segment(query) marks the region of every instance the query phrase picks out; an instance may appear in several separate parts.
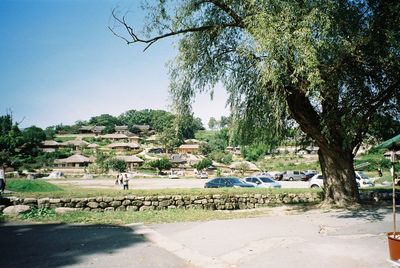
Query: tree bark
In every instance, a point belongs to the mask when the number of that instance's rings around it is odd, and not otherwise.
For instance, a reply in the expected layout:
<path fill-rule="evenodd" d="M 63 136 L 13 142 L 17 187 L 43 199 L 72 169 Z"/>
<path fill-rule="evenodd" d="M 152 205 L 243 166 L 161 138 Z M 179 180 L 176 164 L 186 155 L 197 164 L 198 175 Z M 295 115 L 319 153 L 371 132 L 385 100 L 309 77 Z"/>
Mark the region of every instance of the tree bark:
<path fill-rule="evenodd" d="M 308 99 L 305 94 L 294 89 L 288 89 L 286 98 L 289 109 L 292 116 L 299 125 L 303 132 L 307 134 L 314 139 L 319 148 L 318 154 L 322 173 L 324 177 L 325 204 L 336 205 L 341 207 L 345 207 L 359 203 L 360 199 L 355 177 L 352 148 L 346 148 L 343 144 L 343 137 L 338 133 L 340 129 L 340 125 L 332 125 L 326 126 L 331 128 L 328 132 L 334 134 L 335 138 L 331 140 L 323 134 L 321 124 L 321 118 L 315 110 Z"/>
<path fill-rule="evenodd" d="M 322 173 L 324 177 L 324 204 L 335 205 L 342 207 L 346 207 L 357 204 L 360 201 L 358 189 L 355 177 L 352 152 L 347 152 L 339 148 L 332 148 L 329 150 L 323 149 L 319 149 L 318 154 Z"/>

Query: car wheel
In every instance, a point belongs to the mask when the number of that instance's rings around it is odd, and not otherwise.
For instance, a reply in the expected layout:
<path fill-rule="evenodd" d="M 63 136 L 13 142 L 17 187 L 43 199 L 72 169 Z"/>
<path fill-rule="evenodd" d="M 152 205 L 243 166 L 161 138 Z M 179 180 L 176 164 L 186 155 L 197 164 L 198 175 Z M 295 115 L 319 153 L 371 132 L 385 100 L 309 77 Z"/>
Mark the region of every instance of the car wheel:
<path fill-rule="evenodd" d="M 315 185 L 313 185 L 310 187 L 315 189 L 320 187 L 319 186 L 314 184 Z"/>
<path fill-rule="evenodd" d="M 293 178 L 291 177 L 290 176 L 289 181 L 293 181 Z"/>

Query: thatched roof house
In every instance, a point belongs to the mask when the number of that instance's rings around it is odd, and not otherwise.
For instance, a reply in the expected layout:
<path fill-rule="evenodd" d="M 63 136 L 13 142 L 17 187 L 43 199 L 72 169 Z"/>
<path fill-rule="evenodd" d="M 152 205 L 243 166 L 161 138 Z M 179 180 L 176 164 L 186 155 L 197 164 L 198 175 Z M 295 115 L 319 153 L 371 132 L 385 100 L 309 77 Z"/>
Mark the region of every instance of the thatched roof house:
<path fill-rule="evenodd" d="M 46 140 L 42 142 L 42 150 L 45 152 L 55 152 L 60 146 L 61 145 L 57 142 L 53 140 Z"/>
<path fill-rule="evenodd" d="M 105 129 L 105 126 L 82 126 L 79 128 L 79 132 L 82 134 L 89 133 L 93 133 L 97 135 L 102 133 L 101 132 Z"/>
<path fill-rule="evenodd" d="M 124 125 L 122 126 L 115 126 L 115 132 L 118 134 L 127 134 L 129 132 L 128 127 L 129 126 Z"/>
<path fill-rule="evenodd" d="M 109 139 L 114 141 L 123 140 L 127 140 L 128 138 L 128 136 L 124 134 L 118 133 L 114 133 L 112 134 L 106 134 L 101 136 L 101 138 L 105 139 Z"/>
<path fill-rule="evenodd" d="M 99 147 L 101 147 L 97 144 L 93 143 L 94 144 L 90 144 L 86 147 L 90 149 L 95 149 Z"/>
<path fill-rule="evenodd" d="M 117 156 L 114 158 L 122 160 L 126 163 L 128 170 L 131 170 L 143 164 L 144 160 L 143 160 L 140 158 L 133 155 L 129 155 L 131 156 Z"/>
<path fill-rule="evenodd" d="M 75 148 L 77 150 L 84 147 L 88 146 L 90 144 L 87 142 L 82 140 L 78 140 L 76 139 L 74 140 L 66 141 L 60 144 L 60 146 L 62 146 L 66 147 L 71 146 Z"/>
<path fill-rule="evenodd" d="M 58 167 L 72 168 L 76 168 L 85 167 L 89 165 L 87 164 L 94 162 L 89 158 L 79 154 L 75 154 L 67 158 L 61 159 L 57 159 L 53 162 L 58 165 Z"/>
<path fill-rule="evenodd" d="M 177 151 L 181 154 L 195 154 L 199 153 L 200 145 L 198 144 L 182 144 L 182 145 L 178 147 Z"/>
<path fill-rule="evenodd" d="M 118 143 L 113 143 L 108 145 L 107 147 L 113 149 L 122 150 L 126 149 L 128 150 L 132 149 L 136 149 L 140 148 L 140 145 L 136 143 L 116 142 Z"/>
<path fill-rule="evenodd" d="M 229 167 L 232 169 L 237 170 L 235 169 L 240 169 L 242 165 L 245 166 L 246 166 L 246 170 L 251 171 L 257 171 L 261 170 L 253 163 L 248 161 L 236 161 L 238 162 L 233 162 Z"/>
<path fill-rule="evenodd" d="M 173 165 L 177 165 L 184 164 L 187 162 L 182 156 L 178 154 L 173 154 L 175 155 L 171 155 L 170 160 L 170 161 Z"/>

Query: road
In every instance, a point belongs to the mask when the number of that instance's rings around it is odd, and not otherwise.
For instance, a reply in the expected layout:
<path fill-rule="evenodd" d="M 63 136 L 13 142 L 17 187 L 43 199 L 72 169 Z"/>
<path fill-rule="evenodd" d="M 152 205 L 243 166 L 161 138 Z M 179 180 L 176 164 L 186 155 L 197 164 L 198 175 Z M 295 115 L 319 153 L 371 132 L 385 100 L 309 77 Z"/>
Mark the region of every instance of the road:
<path fill-rule="evenodd" d="M 199 267 L 230 268 L 265 267 L 284 268 L 288 267 L 327 268 L 345 267 L 350 268 L 364 268 L 391 267 L 388 261 L 388 247 L 385 233 L 392 229 L 390 207 L 369 208 L 353 211 L 323 210 L 289 206 L 262 209 L 264 213 L 262 217 L 227 220 L 146 225 L 138 224 L 126 226 L 102 225 L 71 225 L 57 224 L 31 225 L 5 224 L 0 225 L 0 236 L 2 240 L 0 244 L 0 267 L 72 267 L 77 268 L 100 267 L 171 267 L 184 268 Z"/>
<path fill-rule="evenodd" d="M 131 189 L 154 189 L 177 188 L 204 188 L 204 185 L 207 179 L 179 179 L 157 178 L 147 178 L 145 179 L 130 179 L 129 184 Z M 80 187 L 85 188 L 121 188 L 117 185 L 115 185 L 115 179 L 109 178 L 111 179 L 52 179 L 47 181 L 61 185 L 71 185 Z M 308 182 L 296 181 L 279 181 L 283 188 L 308 188 Z"/>

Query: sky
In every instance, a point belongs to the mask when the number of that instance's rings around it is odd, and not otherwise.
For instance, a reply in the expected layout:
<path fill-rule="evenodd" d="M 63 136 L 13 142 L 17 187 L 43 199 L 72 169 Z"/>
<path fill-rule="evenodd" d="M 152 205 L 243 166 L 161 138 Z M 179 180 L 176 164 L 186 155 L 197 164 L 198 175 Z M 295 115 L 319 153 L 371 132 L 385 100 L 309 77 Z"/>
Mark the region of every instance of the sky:
<path fill-rule="evenodd" d="M 122 40 L 114 36 L 107 27 L 113 25 L 111 14 L 114 7 L 121 12 L 129 11 L 127 18 L 131 24 L 140 28 L 144 24 L 145 12 L 139 8 L 140 0 L 0 0 L 0 115 L 12 112 L 15 121 L 22 127 L 34 125 L 44 128 L 48 126 L 60 124 L 72 124 L 79 120 L 87 120 L 94 116 L 106 113 L 116 116 L 130 109 L 161 109 L 170 111 L 171 102 L 168 90 L 169 81 L 167 64 L 177 53 L 171 40 L 161 40 L 145 52 L 142 45 L 128 45 Z M 200 117 L 206 127 L 210 117 L 217 117 L 229 114 L 226 104 L 227 95 L 223 87 L 217 87 L 212 102 L 208 93 L 197 96 L 193 109 L 195 116 Z"/>

